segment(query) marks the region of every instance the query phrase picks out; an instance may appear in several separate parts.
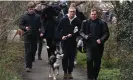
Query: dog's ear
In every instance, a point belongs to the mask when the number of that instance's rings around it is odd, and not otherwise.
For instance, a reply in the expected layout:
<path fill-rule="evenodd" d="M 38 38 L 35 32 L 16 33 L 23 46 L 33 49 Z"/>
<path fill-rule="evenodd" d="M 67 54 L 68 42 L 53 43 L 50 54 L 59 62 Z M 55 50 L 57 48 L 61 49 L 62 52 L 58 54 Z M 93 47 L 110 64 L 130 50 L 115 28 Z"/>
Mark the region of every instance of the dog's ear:
<path fill-rule="evenodd" d="M 60 54 L 59 51 L 55 51 L 56 56 L 58 54 Z"/>
<path fill-rule="evenodd" d="M 60 51 L 55 51 L 56 56 L 57 55 L 61 55 Z"/>
<path fill-rule="evenodd" d="M 64 55 L 64 54 L 59 55 L 61 56 L 62 59 Z"/>
<path fill-rule="evenodd" d="M 57 56 L 55 57 L 59 58 L 63 58 L 64 54 L 57 54 Z"/>

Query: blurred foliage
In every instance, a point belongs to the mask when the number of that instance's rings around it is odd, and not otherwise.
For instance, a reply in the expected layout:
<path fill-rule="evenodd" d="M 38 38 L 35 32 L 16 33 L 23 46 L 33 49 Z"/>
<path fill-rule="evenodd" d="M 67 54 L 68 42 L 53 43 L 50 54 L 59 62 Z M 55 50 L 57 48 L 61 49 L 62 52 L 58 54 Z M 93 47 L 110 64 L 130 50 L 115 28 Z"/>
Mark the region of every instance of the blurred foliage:
<path fill-rule="evenodd" d="M 121 73 L 120 72 L 121 76 L 121 80 L 132 80 L 133 78 L 133 67 L 132 69 L 133 65 L 132 64 L 133 60 L 132 55 L 133 57 L 132 53 L 133 49 L 132 44 L 133 46 L 133 14 L 132 16 L 133 12 L 133 8 L 132 10 L 133 4 L 133 2 L 127 1 L 122 2 L 124 3 L 118 3 L 120 2 L 116 1 L 111 3 L 114 5 L 114 9 L 117 19 L 118 22 L 117 23 L 116 32 L 115 30 L 117 37 L 117 54 L 119 54 L 120 61 L 119 64 L 121 65 L 119 65 Z"/>
<path fill-rule="evenodd" d="M 0 80 L 22 80 L 22 77 L 21 77 L 23 74 L 23 70 L 24 72 L 23 68 L 24 64 L 22 63 L 24 63 L 23 58 L 23 51 L 24 53 L 23 47 L 23 43 L 15 43 L 11 42 L 13 43 L 7 43 L 6 45 L 6 49 L 5 53 L 0 56 Z"/>
<path fill-rule="evenodd" d="M 8 35 L 12 29 L 17 29 L 14 26 L 18 25 L 18 22 L 20 17 L 23 13 L 25 9 L 26 9 L 24 5 L 26 5 L 27 2 L 15 1 L 3 1 L 1 2 L 0 3 L 0 17 L 1 15 L 0 22 L 0 80 L 21 80 L 21 77 L 23 73 L 22 74 L 23 70 L 23 65 L 24 67 L 23 60 L 23 46 L 21 42 L 19 43 L 13 42 L 9 43 L 8 39 L 7 41 Z"/>
<path fill-rule="evenodd" d="M 117 69 L 113 68 L 115 69 L 109 69 L 103 68 L 105 69 L 101 69 L 101 71 L 100 71 L 98 80 L 121 80 L 119 78 L 120 74 L 120 70 L 116 68 Z"/>

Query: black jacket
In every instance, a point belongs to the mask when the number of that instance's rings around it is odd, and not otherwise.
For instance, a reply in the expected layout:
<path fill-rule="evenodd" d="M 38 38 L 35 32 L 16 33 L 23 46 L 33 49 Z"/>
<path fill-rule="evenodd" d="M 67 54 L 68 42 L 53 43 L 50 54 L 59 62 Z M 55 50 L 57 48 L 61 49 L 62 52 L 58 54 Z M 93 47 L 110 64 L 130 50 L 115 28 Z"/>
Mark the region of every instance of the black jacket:
<path fill-rule="evenodd" d="M 80 26 L 81 26 L 81 22 L 77 17 L 73 19 L 71 23 L 70 22 L 70 21 L 67 15 L 63 18 L 62 19 L 59 24 L 56 32 L 56 38 L 57 38 L 61 40 L 62 37 L 68 35 L 68 34 L 72 34 L 72 37 L 71 37 L 64 41 L 65 42 L 69 42 L 76 43 L 76 38 L 79 34 Z M 77 25 L 78 29 L 79 30 L 75 33 L 74 34 L 74 29 Z"/>
<path fill-rule="evenodd" d="M 44 32 L 43 30 L 44 38 L 49 38 L 54 39 L 56 28 L 57 24 L 56 26 L 56 20 L 52 19 L 48 19 L 44 21 L 43 22 L 43 28 Z"/>
<path fill-rule="evenodd" d="M 81 26 L 81 27 L 80 35 L 85 39 L 86 39 L 88 45 L 89 43 L 89 46 L 97 46 L 98 45 L 96 41 L 98 39 L 100 39 L 102 43 L 101 42 L 102 47 L 104 43 L 109 37 L 109 32 L 108 27 L 106 23 L 106 22 L 103 21 L 99 19 L 94 20 L 88 19 L 90 20 L 84 20 Z M 87 40 L 86 37 L 86 36 L 89 36 Z"/>
<path fill-rule="evenodd" d="M 55 7 L 51 6 L 48 6 L 42 10 L 42 16 L 41 14 L 42 20 L 42 22 L 43 26 L 42 31 L 44 35 L 44 38 L 49 38 L 54 39 L 56 27 L 57 25 L 57 21 L 55 17 L 56 15 L 57 17 L 57 13 Z"/>
<path fill-rule="evenodd" d="M 25 42 L 29 42 L 36 41 L 36 39 L 39 34 L 39 28 L 41 28 L 42 24 L 41 23 L 40 16 L 36 14 L 30 14 L 28 12 L 24 13 L 24 14 L 21 18 L 19 28 L 24 31 L 24 40 Z M 29 29 L 27 32 L 26 27 L 30 27 L 30 31 Z"/>

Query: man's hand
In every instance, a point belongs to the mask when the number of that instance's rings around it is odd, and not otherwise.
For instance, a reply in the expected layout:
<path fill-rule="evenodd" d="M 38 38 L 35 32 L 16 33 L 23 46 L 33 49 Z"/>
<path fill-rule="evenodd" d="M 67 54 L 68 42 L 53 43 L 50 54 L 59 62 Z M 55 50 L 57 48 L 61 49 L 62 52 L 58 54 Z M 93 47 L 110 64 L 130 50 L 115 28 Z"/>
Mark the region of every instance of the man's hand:
<path fill-rule="evenodd" d="M 67 37 L 71 37 L 72 35 L 73 34 L 68 34 Z"/>
<path fill-rule="evenodd" d="M 99 38 L 97 41 L 98 44 L 101 44 L 101 40 Z"/>
<path fill-rule="evenodd" d="M 66 40 L 66 38 L 68 37 L 64 36 L 63 35 L 62 40 Z"/>
<path fill-rule="evenodd" d="M 26 27 L 27 32 L 29 29 L 30 31 L 30 27 Z"/>
<path fill-rule="evenodd" d="M 42 34 L 41 32 L 40 37 L 43 37 L 43 33 Z"/>

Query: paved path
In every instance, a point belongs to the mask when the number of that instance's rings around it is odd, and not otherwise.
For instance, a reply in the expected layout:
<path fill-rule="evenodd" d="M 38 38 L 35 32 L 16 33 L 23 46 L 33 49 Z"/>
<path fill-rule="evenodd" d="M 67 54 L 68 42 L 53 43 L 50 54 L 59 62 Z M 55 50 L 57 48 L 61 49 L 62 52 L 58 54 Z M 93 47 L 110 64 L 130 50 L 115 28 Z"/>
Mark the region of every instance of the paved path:
<path fill-rule="evenodd" d="M 47 56 L 46 46 L 44 44 L 43 48 L 42 55 L 43 60 L 38 60 L 36 55 L 36 60 L 33 64 L 33 68 L 31 73 L 27 73 L 25 74 L 27 79 L 25 80 L 50 80 L 48 77 L 48 66 L 47 59 L 48 61 Z M 86 80 L 86 72 L 83 71 L 76 67 L 75 69 L 74 67 L 73 75 L 74 79 L 72 80 Z M 63 74 L 62 67 L 60 67 L 60 71 L 58 77 L 57 75 L 57 80 L 63 80 Z"/>

